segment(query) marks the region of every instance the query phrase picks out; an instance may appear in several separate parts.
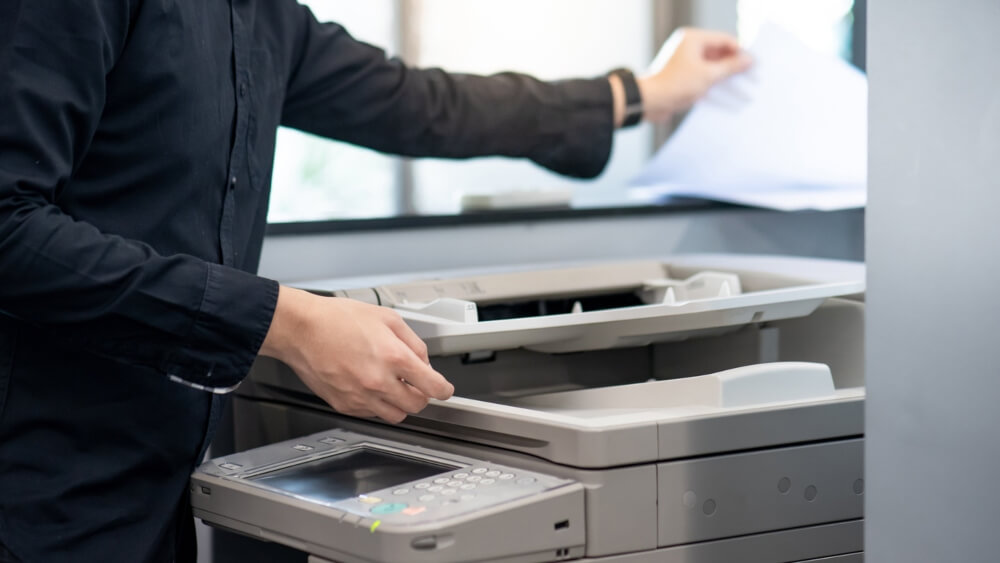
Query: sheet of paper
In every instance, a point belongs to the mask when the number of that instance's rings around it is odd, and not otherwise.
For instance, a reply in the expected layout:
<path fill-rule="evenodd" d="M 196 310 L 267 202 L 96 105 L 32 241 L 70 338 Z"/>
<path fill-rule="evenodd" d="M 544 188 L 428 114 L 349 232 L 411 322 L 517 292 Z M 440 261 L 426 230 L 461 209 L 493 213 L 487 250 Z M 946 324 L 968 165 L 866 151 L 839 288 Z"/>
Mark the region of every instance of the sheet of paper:
<path fill-rule="evenodd" d="M 716 86 L 691 111 L 679 128 L 634 181 L 631 198 L 648 201 L 676 196 L 695 197 L 784 210 L 816 209 L 827 210 L 864 207 L 866 199 L 867 139 L 867 81 L 865 75 L 841 59 L 812 50 L 783 29 L 767 23 L 749 51 L 755 60 L 753 68 Z"/>

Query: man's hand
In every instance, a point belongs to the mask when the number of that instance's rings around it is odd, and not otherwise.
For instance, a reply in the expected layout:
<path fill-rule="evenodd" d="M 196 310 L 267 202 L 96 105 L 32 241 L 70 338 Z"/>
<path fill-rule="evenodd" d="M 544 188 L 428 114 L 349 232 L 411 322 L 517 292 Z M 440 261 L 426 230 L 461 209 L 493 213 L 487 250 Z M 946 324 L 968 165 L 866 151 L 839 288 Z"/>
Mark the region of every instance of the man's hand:
<path fill-rule="evenodd" d="M 685 28 L 677 30 L 665 46 L 666 50 L 676 44 L 672 55 L 660 69 L 654 69 L 654 74 L 638 79 L 642 99 L 645 119 L 654 122 L 665 122 L 675 114 L 690 107 L 714 85 L 724 79 L 749 68 L 753 60 L 740 48 L 736 39 L 729 34 L 706 30 Z M 615 101 L 615 126 L 623 124 L 625 108 L 624 90 L 618 77 L 611 77 Z"/>
<path fill-rule="evenodd" d="M 308 387 L 340 413 L 363 417 L 378 417 L 392 423 L 399 423 L 409 414 L 420 412 L 431 398 L 447 400 L 455 390 L 450 383 L 430 366 L 426 346 L 393 310 L 347 299 L 321 297 L 302 291 L 281 286 L 272 323 L 259 354 L 278 359 L 290 366 Z"/>

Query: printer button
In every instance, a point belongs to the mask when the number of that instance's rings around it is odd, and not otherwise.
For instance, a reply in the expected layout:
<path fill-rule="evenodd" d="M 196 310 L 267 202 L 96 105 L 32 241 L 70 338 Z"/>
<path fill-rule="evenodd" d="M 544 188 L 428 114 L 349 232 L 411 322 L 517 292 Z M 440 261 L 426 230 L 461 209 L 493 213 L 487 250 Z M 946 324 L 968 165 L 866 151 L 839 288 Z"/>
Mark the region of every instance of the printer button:
<path fill-rule="evenodd" d="M 500 474 L 499 479 L 504 480 L 508 480 L 513 479 L 517 476 L 516 475 L 511 473 L 505 473 L 501 475 Z"/>
<path fill-rule="evenodd" d="M 483 479 L 481 476 L 477 475 L 473 475 L 468 478 L 467 481 L 473 483 L 481 481 Z"/>
<path fill-rule="evenodd" d="M 413 539 L 410 546 L 417 550 L 432 550 L 437 548 L 437 538 L 434 536 L 424 536 Z"/>
<path fill-rule="evenodd" d="M 485 485 L 490 485 L 496 482 L 495 481 L 494 479 L 482 479 L 484 480 L 480 481 L 480 484 Z"/>
<path fill-rule="evenodd" d="M 481 468 L 476 468 L 472 470 L 472 473 L 479 475 L 481 475 L 487 473 L 488 469 L 480 467 Z"/>
<path fill-rule="evenodd" d="M 489 477 L 493 478 L 497 477 L 501 475 L 501 471 L 492 470 L 485 473 L 486 476 Z"/>
<path fill-rule="evenodd" d="M 385 503 L 374 506 L 370 509 L 371 513 L 380 515 L 393 514 L 402 511 L 408 507 L 408 505 L 404 503 Z"/>
<path fill-rule="evenodd" d="M 426 483 L 420 483 L 416 485 L 413 488 L 423 490 L 421 489 L 426 489 L 430 487 L 430 484 Z"/>
<path fill-rule="evenodd" d="M 463 472 L 459 473 L 457 473 L 453 475 L 454 478 L 459 480 L 468 478 L 470 474 Z"/>

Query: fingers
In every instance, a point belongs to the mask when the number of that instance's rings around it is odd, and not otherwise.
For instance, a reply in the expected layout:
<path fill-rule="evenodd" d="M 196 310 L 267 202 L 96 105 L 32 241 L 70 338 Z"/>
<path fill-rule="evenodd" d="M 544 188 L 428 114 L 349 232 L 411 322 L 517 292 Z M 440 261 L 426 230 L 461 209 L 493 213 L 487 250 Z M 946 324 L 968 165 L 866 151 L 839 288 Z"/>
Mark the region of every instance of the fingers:
<path fill-rule="evenodd" d="M 405 355 L 397 360 L 397 367 L 400 377 L 427 396 L 442 400 L 450 398 L 454 390 L 453 386 L 440 374 L 431 368 L 426 344 L 413 331 L 395 312 L 390 312 L 387 324 L 398 339 L 402 341 L 420 363 L 412 363 Z"/>
<path fill-rule="evenodd" d="M 445 400 L 451 397 L 454 391 L 453 385 L 427 363 L 420 362 L 414 354 L 411 361 L 396 362 L 397 374 L 410 385 L 421 392 L 426 396 L 441 400 Z"/>
<path fill-rule="evenodd" d="M 724 77 L 747 70 L 752 62 L 748 54 L 742 50 L 737 39 L 728 33 L 706 30 L 689 30 L 684 37 L 689 38 L 697 54 L 702 60 L 711 64 L 719 77 Z"/>
<path fill-rule="evenodd" d="M 291 339 L 297 353 L 289 355 L 291 366 L 307 386 L 341 413 L 353 416 L 375 416 L 392 423 L 399 423 L 410 413 L 416 413 L 424 409 L 431 398 L 449 399 L 455 388 L 439 373 L 430 366 L 427 347 L 396 313 L 378 307 L 344 299 L 316 298 L 304 304 L 300 322 L 294 327 L 297 338 Z"/>
<path fill-rule="evenodd" d="M 387 317 L 387 324 L 394 334 L 415 353 L 419 359 L 428 364 L 430 363 L 426 344 L 416 334 L 402 319 L 397 313 L 386 309 Z"/>
<path fill-rule="evenodd" d="M 418 413 L 424 409 L 429 401 L 428 396 L 419 390 L 402 380 L 397 379 L 393 382 L 386 385 L 379 393 L 378 399 L 387 403 L 402 411 L 410 414 L 414 414 Z"/>
<path fill-rule="evenodd" d="M 393 424 L 398 424 L 405 420 L 407 413 L 388 402 L 375 400 L 369 405 L 375 416 Z"/>
<path fill-rule="evenodd" d="M 732 35 L 728 33 L 718 31 L 698 29 L 687 29 L 685 32 L 685 39 L 696 43 L 702 50 L 706 57 L 709 57 L 710 53 L 720 56 L 726 56 L 734 54 L 741 50 L 738 39 Z"/>
<path fill-rule="evenodd" d="M 711 63 L 715 83 L 731 76 L 748 70 L 752 64 L 752 60 L 749 55 L 742 52 L 732 56 Z"/>

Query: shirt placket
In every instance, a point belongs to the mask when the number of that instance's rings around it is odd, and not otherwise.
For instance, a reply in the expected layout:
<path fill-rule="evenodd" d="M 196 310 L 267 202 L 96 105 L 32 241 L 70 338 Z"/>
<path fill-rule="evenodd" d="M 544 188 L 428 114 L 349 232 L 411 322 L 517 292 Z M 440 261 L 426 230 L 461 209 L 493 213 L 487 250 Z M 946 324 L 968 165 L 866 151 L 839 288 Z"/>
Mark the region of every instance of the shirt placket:
<path fill-rule="evenodd" d="M 234 237 L 237 191 L 241 185 L 249 184 L 249 178 L 240 178 L 240 172 L 246 170 L 246 143 L 249 115 L 249 100 L 250 76 L 248 70 L 249 55 L 248 48 L 248 32 L 241 18 L 240 11 L 237 6 L 239 0 L 230 0 L 233 47 L 234 83 L 236 125 L 234 131 L 234 137 L 228 163 L 228 179 L 224 196 L 222 217 L 220 223 L 220 242 L 223 265 L 236 266 L 238 257 Z"/>

